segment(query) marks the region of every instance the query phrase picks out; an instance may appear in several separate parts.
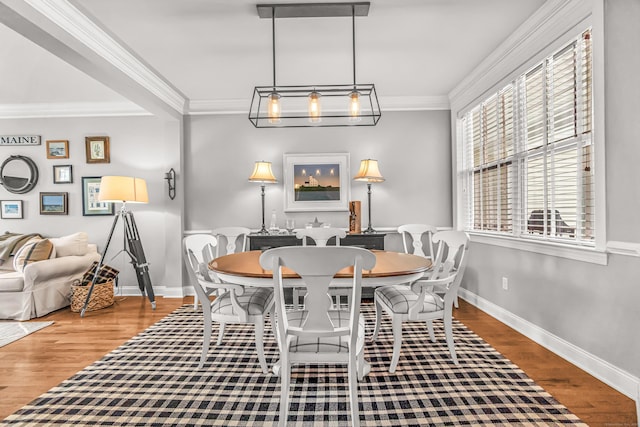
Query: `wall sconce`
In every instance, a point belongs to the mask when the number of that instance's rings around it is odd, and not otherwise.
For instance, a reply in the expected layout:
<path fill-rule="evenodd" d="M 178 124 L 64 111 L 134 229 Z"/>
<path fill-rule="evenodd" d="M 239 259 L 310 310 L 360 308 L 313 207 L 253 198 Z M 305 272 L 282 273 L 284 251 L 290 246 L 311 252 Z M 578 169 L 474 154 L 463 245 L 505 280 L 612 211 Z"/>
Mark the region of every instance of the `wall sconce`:
<path fill-rule="evenodd" d="M 169 171 L 170 172 L 165 173 L 165 178 L 163 179 L 166 179 L 168 184 L 168 194 L 171 200 L 172 200 L 176 197 L 175 190 L 176 192 L 175 183 L 176 175 L 175 171 L 172 167 Z"/>

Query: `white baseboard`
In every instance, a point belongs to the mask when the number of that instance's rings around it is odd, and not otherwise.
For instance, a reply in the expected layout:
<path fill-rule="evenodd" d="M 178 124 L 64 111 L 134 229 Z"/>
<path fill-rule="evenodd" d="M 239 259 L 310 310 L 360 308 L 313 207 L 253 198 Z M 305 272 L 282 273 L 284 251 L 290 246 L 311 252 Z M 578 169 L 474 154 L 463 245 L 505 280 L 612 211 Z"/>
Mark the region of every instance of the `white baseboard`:
<path fill-rule="evenodd" d="M 188 293 L 185 293 L 186 289 L 181 287 L 164 287 L 164 291 L 162 295 L 166 298 L 181 298 L 188 295 Z"/>
<path fill-rule="evenodd" d="M 586 372 L 617 390 L 621 393 L 636 401 L 637 412 L 640 417 L 640 379 L 600 358 L 595 356 L 528 321 L 519 317 L 497 305 L 465 289 L 459 288 L 459 296 L 466 301 L 539 344 L 575 365 Z"/>
<path fill-rule="evenodd" d="M 181 298 L 185 296 L 194 295 L 193 288 L 189 289 L 181 287 L 177 287 L 159 286 L 154 285 L 153 288 L 155 296 L 161 296 L 165 298 Z M 127 296 L 140 296 L 141 294 L 139 287 L 135 286 L 121 286 L 115 290 L 116 295 Z"/>

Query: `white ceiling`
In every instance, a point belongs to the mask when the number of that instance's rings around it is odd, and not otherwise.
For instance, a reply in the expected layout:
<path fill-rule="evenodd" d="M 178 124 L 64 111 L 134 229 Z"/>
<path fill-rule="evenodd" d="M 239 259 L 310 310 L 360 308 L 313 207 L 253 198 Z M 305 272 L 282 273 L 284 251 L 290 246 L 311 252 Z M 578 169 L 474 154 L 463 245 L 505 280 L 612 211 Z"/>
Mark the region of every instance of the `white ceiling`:
<path fill-rule="evenodd" d="M 70 2 L 140 59 L 190 101 L 244 100 L 248 105 L 254 85 L 270 85 L 273 79 L 272 67 L 271 20 L 258 18 L 255 0 L 70 0 Z M 375 83 L 383 106 L 385 97 L 444 97 L 490 53 L 543 4 L 543 0 L 372 0 L 369 15 L 356 18 L 356 51 L 357 83 Z M 48 51 L 7 27 L 0 25 L 0 104 L 62 103 L 69 102 L 119 102 L 128 97 L 126 90 L 110 89 L 61 60 L 56 46 L 47 46 Z M 293 18 L 276 20 L 276 47 L 277 83 L 281 85 L 306 84 L 343 84 L 352 82 L 351 17 L 336 18 Z M 16 0 L 0 0 L 12 4 Z"/>

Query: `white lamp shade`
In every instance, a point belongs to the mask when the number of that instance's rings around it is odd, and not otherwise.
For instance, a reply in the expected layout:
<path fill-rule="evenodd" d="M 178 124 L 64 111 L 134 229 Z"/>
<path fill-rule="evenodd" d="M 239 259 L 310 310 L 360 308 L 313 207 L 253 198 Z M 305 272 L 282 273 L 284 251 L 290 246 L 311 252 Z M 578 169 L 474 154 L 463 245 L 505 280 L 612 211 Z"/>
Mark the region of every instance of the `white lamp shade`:
<path fill-rule="evenodd" d="M 99 198 L 100 201 L 111 202 L 144 203 L 148 203 L 148 195 L 146 181 L 141 178 L 122 176 L 103 176 L 101 179 Z"/>
<path fill-rule="evenodd" d="M 377 160 L 371 159 L 365 159 L 361 161 L 360 168 L 357 175 L 353 179 L 357 181 L 374 182 L 382 182 L 386 180 L 380 173 Z"/>
<path fill-rule="evenodd" d="M 276 183 L 277 181 L 273 174 L 271 166 L 271 162 L 260 161 L 256 161 L 252 175 L 248 178 L 250 182 L 271 183 Z"/>

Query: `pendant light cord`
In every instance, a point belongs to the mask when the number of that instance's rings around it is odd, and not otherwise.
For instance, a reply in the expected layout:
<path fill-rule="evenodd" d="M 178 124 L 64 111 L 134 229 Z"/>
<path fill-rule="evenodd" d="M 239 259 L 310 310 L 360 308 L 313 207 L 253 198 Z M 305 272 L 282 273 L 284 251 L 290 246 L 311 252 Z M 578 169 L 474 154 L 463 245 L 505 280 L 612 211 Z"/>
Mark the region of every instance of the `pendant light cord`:
<path fill-rule="evenodd" d="M 352 41 L 353 63 L 353 77 L 354 91 L 356 88 L 356 70 L 355 49 L 355 6 L 356 5 L 352 4 Z"/>
<path fill-rule="evenodd" d="M 273 89 L 275 92 L 276 88 L 276 69 L 275 36 L 275 7 L 276 6 L 272 7 L 272 44 L 273 66 Z"/>

